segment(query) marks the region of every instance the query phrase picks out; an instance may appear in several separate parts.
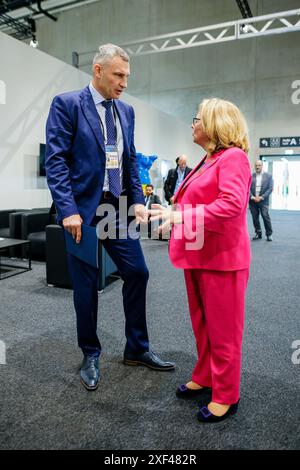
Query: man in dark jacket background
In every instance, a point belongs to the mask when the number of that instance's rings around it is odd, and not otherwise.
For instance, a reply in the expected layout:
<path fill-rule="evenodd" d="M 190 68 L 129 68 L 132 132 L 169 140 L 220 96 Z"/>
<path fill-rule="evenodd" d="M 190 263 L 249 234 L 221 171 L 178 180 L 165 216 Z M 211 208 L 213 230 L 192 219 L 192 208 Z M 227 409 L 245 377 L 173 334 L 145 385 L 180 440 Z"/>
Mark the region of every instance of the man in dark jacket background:
<path fill-rule="evenodd" d="M 177 165 L 175 169 L 170 169 L 167 176 L 164 186 L 165 199 L 170 205 L 173 204 L 173 197 L 182 182 L 192 169 L 187 166 L 187 156 L 183 154 L 176 159 L 176 165 Z"/>
<path fill-rule="evenodd" d="M 273 190 L 273 179 L 271 174 L 263 171 L 263 162 L 259 159 L 255 164 L 255 171 L 252 176 L 252 182 L 250 190 L 250 198 L 249 205 L 252 216 L 254 228 L 256 233 L 252 240 L 257 240 L 262 238 L 262 231 L 259 219 L 259 215 L 261 214 L 264 224 L 267 240 L 268 241 L 273 241 L 272 235 L 273 231 L 269 211 L 269 197 Z"/>

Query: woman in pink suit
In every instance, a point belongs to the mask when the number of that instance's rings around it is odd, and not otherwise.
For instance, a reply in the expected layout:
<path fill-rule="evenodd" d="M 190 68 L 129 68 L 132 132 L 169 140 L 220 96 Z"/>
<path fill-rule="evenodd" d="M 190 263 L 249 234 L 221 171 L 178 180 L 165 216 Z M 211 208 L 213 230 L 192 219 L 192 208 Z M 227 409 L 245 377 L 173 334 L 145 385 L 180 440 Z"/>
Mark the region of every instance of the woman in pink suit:
<path fill-rule="evenodd" d="M 191 320 L 197 346 L 198 358 L 189 382 L 179 387 L 176 393 L 179 398 L 189 398 L 202 393 L 208 389 L 212 389 L 212 400 L 201 408 L 198 414 L 198 419 L 203 422 L 215 422 L 223 420 L 236 412 L 239 401 L 242 341 L 244 318 L 246 288 L 249 274 L 250 254 L 250 245 L 247 227 L 246 216 L 251 180 L 251 173 L 247 154 L 249 147 L 247 125 L 241 112 L 234 104 L 217 98 L 202 101 L 192 126 L 194 142 L 204 148 L 207 154 L 185 179 L 175 195 L 174 210 L 165 209 L 161 206 L 152 206 L 152 221 L 162 217 L 165 222 L 160 226 L 159 232 L 173 225 L 169 249 L 170 258 L 174 266 L 184 270 Z"/>

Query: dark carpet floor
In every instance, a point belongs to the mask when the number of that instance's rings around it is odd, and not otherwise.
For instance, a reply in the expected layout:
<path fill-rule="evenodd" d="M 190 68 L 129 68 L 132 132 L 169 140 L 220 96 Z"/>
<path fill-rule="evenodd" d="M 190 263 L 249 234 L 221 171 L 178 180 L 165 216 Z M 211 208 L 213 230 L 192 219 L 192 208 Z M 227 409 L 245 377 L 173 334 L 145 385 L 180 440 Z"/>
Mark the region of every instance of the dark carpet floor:
<path fill-rule="evenodd" d="M 124 366 L 121 362 L 124 344 L 124 319 L 122 310 L 121 281 L 114 282 L 100 295 L 98 328 L 103 348 L 101 359 L 101 384 L 96 392 L 87 392 L 79 382 L 78 371 L 81 361 L 81 353 L 76 344 L 75 315 L 72 307 L 72 291 L 46 286 L 44 263 L 34 263 L 33 271 L 0 281 L 0 340 L 6 344 L 6 364 L 0 364 L 0 449 L 64 449 L 151 450 L 240 449 L 300 449 L 300 365 L 292 362 L 292 343 L 300 338 L 300 212 L 273 212 L 274 240 L 271 244 L 263 240 L 252 242 L 252 262 L 247 301 L 240 408 L 236 417 L 214 425 L 202 425 L 196 421 L 197 400 L 189 402 L 178 400 L 175 395 L 177 385 L 188 380 L 196 358 L 196 351 L 188 313 L 183 273 L 172 268 L 168 258 L 166 242 L 149 240 L 142 243 L 150 272 L 150 277 L 147 297 L 149 333 L 153 349 L 164 358 L 175 361 L 177 366 L 175 372 L 161 373 L 142 368 Z"/>

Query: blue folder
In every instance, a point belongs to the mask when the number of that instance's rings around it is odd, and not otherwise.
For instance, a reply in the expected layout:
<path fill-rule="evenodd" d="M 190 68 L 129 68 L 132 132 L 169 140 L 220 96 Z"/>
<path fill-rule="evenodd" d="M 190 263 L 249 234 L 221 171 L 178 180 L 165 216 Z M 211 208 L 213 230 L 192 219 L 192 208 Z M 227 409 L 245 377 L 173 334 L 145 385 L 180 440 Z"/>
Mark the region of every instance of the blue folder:
<path fill-rule="evenodd" d="M 96 227 L 94 227 L 82 224 L 81 228 L 82 232 L 82 237 L 80 243 L 77 244 L 70 233 L 64 230 L 65 235 L 66 247 L 67 252 L 92 266 L 99 268 L 98 242 L 98 238 L 96 232 Z"/>

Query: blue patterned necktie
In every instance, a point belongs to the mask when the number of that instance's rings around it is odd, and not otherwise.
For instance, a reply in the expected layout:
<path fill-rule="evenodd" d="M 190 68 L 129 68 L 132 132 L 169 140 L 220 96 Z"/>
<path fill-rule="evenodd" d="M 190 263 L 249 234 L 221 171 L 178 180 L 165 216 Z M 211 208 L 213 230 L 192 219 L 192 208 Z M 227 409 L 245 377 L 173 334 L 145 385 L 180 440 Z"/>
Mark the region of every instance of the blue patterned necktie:
<path fill-rule="evenodd" d="M 112 107 L 113 101 L 111 100 L 107 100 L 100 103 L 106 108 L 105 116 L 107 140 L 106 144 L 109 145 L 117 146 L 117 137 L 116 126 L 113 117 L 112 111 Z M 118 199 L 121 193 L 120 174 L 119 168 L 114 168 L 112 169 L 107 169 L 108 173 L 109 187 L 110 192 Z"/>

